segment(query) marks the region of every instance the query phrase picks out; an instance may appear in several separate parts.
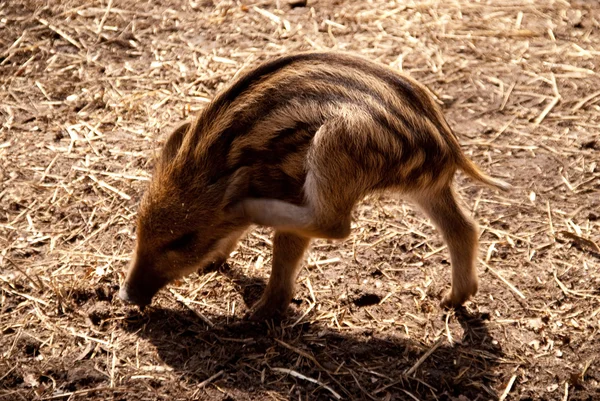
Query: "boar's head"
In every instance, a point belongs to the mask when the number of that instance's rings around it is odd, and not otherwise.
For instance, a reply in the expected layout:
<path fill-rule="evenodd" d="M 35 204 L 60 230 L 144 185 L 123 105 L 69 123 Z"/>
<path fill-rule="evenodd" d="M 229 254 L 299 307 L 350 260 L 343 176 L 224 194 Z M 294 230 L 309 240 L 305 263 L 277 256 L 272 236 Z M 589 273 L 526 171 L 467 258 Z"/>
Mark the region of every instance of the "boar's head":
<path fill-rule="evenodd" d="M 175 130 L 168 139 L 157 162 L 152 179 L 138 209 L 136 247 L 125 281 L 118 295 L 123 300 L 143 307 L 149 304 L 156 293 L 168 283 L 214 262 L 225 260 L 231 250 L 232 241 L 236 240 L 247 226 L 240 217 L 228 212 L 230 205 L 242 195 L 245 180 L 243 168 L 230 174 L 226 173 L 225 161 L 217 155 L 211 155 L 201 148 L 192 132 L 198 127 L 187 123 Z"/>

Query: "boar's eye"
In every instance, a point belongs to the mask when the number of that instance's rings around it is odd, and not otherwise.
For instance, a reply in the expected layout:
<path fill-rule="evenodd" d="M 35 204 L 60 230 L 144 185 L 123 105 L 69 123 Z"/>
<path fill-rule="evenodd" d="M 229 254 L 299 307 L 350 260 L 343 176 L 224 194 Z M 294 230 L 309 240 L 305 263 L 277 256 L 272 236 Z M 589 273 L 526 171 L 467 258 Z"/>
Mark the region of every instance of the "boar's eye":
<path fill-rule="evenodd" d="M 173 251 L 182 250 L 188 247 L 193 244 L 196 238 L 196 232 L 189 232 L 177 238 L 166 245 L 166 248 Z"/>

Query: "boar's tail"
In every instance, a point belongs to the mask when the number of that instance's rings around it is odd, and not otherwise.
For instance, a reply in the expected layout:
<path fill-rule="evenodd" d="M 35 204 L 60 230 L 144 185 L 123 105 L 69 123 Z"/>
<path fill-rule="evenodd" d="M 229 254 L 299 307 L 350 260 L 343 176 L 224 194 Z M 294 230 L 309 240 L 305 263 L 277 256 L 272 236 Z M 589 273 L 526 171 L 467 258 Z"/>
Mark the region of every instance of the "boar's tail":
<path fill-rule="evenodd" d="M 510 184 L 504 181 L 490 176 L 481 171 L 474 162 L 473 162 L 465 156 L 461 155 L 462 156 L 458 163 L 458 167 L 468 176 L 475 180 L 485 184 L 491 187 L 504 191 L 509 191 L 512 187 Z"/>
<path fill-rule="evenodd" d="M 428 117 L 433 124 L 437 127 L 440 133 L 445 140 L 455 158 L 457 166 L 467 175 L 473 179 L 489 186 L 503 191 L 507 191 L 511 189 L 511 185 L 499 179 L 491 177 L 480 170 L 477 165 L 465 156 L 457 137 L 452 129 L 449 125 L 440 107 L 433 98 L 433 92 L 429 89 L 415 81 L 411 81 L 414 91 L 418 94 L 418 98 L 423 100 L 426 104 L 423 108 L 428 110 Z"/>

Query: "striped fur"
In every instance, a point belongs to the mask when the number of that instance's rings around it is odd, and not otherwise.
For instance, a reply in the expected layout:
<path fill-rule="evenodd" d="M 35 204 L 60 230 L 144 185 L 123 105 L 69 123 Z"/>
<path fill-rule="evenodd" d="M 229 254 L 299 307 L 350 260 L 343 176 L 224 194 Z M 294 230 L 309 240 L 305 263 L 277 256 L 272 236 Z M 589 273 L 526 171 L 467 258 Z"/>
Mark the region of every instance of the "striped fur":
<path fill-rule="evenodd" d="M 453 264 L 452 290 L 443 300 L 444 305 L 456 307 L 477 291 L 474 263 L 477 244 L 476 225 L 459 208 L 451 189 L 452 178 L 458 169 L 483 183 L 506 191 L 508 184 L 483 174 L 462 152 L 458 141 L 428 90 L 416 81 L 385 67 L 351 55 L 336 53 L 301 53 L 270 60 L 243 74 L 211 102 L 193 122 L 182 124 L 169 138 L 157 163 L 152 182 L 140 206 L 136 255 L 121 293 L 122 298 L 141 304 L 149 303 L 153 295 L 166 283 L 214 260 L 224 261 L 250 223 L 275 227 L 273 271 L 264 296 L 255 307 L 253 317 L 259 319 L 282 313 L 291 299 L 295 279 L 302 255 L 312 237 L 343 238 L 349 234 L 351 210 L 359 199 L 374 191 L 393 190 L 413 199 L 432 219 L 448 243 Z"/>

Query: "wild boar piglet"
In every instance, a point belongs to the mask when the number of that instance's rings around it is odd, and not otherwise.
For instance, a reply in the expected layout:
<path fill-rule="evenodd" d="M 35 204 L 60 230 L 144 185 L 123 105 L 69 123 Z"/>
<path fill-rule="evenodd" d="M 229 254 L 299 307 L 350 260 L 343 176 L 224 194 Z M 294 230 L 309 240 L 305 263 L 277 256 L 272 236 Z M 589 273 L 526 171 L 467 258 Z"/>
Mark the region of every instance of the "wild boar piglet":
<path fill-rule="evenodd" d="M 156 164 L 152 179 L 139 207 L 135 254 L 120 293 L 122 299 L 143 306 L 149 304 L 157 291 L 171 281 L 212 263 L 224 262 L 251 224 L 274 227 L 272 270 L 265 292 L 249 315 L 256 320 L 268 319 L 284 313 L 293 296 L 295 282 L 303 256 L 311 238 L 343 239 L 350 234 L 351 213 L 356 203 L 369 193 L 389 190 L 413 201 L 426 213 L 441 233 L 450 253 L 452 268 L 451 289 L 441 302 L 444 307 L 454 307 L 462 304 L 478 290 L 475 262 L 478 245 L 478 230 L 475 222 L 462 211 L 452 190 L 453 176 L 458 169 L 475 180 L 501 190 L 508 190 L 509 184 L 482 173 L 463 153 L 456 137 L 446 121 L 440 108 L 426 88 L 416 81 L 389 68 L 351 55 L 336 53 L 299 53 L 270 60 L 241 75 L 225 89 L 191 122 L 183 124 L 170 135 Z"/>

